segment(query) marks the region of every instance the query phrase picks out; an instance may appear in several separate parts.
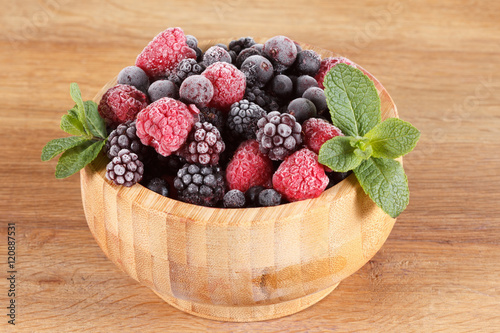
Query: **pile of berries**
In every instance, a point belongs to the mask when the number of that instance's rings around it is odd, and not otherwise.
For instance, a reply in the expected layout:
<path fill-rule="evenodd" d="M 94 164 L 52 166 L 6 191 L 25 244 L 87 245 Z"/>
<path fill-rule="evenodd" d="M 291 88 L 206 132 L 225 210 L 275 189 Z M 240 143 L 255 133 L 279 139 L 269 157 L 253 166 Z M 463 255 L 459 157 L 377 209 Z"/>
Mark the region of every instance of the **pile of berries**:
<path fill-rule="evenodd" d="M 284 36 L 276 36 L 261 44 L 256 43 L 252 37 L 245 37 L 232 41 L 229 45 L 219 44 L 211 46 L 204 52 L 199 48 L 197 38 L 186 34 L 179 28 L 169 28 L 156 36 L 138 56 L 135 65 L 124 68 L 118 75 L 118 84 L 106 91 L 97 109 L 106 122 L 110 133 L 105 149 L 110 161 L 106 170 L 108 179 L 118 185 L 131 186 L 139 182 L 158 194 L 193 204 L 214 207 L 236 208 L 269 206 L 318 197 L 325 190 L 345 178 L 347 174 L 333 172 L 318 162 L 318 154 L 322 143 L 343 133 L 331 123 L 323 85 L 325 74 L 339 62 L 355 66 L 350 60 L 339 57 L 322 58 L 314 50 L 303 50 L 299 44 Z"/>

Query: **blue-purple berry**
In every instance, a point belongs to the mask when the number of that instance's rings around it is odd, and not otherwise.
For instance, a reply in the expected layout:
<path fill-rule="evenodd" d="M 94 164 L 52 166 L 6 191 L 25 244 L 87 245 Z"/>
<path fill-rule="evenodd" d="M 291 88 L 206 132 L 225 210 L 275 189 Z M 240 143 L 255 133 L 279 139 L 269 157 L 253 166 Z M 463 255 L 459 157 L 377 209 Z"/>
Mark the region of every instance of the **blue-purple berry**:
<path fill-rule="evenodd" d="M 151 84 L 148 90 L 148 94 L 152 103 L 153 102 L 165 97 L 175 98 L 174 99 L 178 98 L 178 88 L 172 81 L 168 80 L 157 80 Z"/>
<path fill-rule="evenodd" d="M 241 71 L 245 74 L 246 78 L 247 86 L 253 86 L 262 87 L 272 78 L 273 74 L 273 66 L 269 60 L 264 57 L 260 55 L 254 55 L 249 57 L 242 63 L 241 67 Z"/>
<path fill-rule="evenodd" d="M 283 36 L 276 36 L 264 42 L 263 54 L 270 59 L 273 64 L 274 68 L 276 72 L 280 73 L 284 71 L 288 68 L 295 62 L 297 54 L 297 48 L 295 44 L 292 40 L 287 37 Z"/>
<path fill-rule="evenodd" d="M 235 65 L 238 67 L 236 68 L 241 68 L 242 65 L 245 60 L 251 56 L 257 55 L 261 55 L 261 52 L 254 48 L 248 48 L 241 51 L 236 58 Z"/>
<path fill-rule="evenodd" d="M 168 184 L 164 179 L 160 178 L 154 178 L 150 180 L 149 180 L 147 184 L 146 185 L 147 188 L 163 196 L 168 197 L 169 193 L 168 186 Z"/>
<path fill-rule="evenodd" d="M 245 194 L 239 190 L 235 189 L 229 191 L 224 195 L 223 200 L 223 204 L 225 208 L 244 208 L 246 203 Z"/>
<path fill-rule="evenodd" d="M 195 104 L 200 107 L 205 106 L 210 102 L 214 94 L 214 89 L 213 85 L 210 80 L 205 77 L 201 75 L 192 75 L 185 79 L 181 85 L 179 90 L 180 100 L 188 104 Z"/>
<path fill-rule="evenodd" d="M 295 92 L 295 97 L 301 97 L 305 91 L 311 87 L 318 87 L 318 83 L 312 76 L 306 75 L 302 75 L 298 77 L 296 82 L 295 83 L 294 94 Z"/>
<path fill-rule="evenodd" d="M 273 189 L 265 189 L 259 193 L 259 205 L 264 207 L 275 206 L 279 205 L 281 202 L 282 197 L 280 193 Z"/>
<path fill-rule="evenodd" d="M 287 99 L 291 98 L 293 91 L 293 83 L 291 79 L 287 76 L 282 74 L 278 74 L 280 75 L 277 75 L 272 79 L 270 83 L 270 87 L 272 94 L 282 99 Z"/>
<path fill-rule="evenodd" d="M 298 74 L 302 75 L 306 75 L 315 76 L 319 70 L 321 62 L 321 58 L 315 51 L 311 50 L 303 50 L 297 54 L 296 60 L 294 64 L 294 69 Z"/>
<path fill-rule="evenodd" d="M 186 35 L 186 43 L 190 48 L 195 49 L 198 45 L 198 41 L 195 36 L 190 35 Z"/>
<path fill-rule="evenodd" d="M 246 201 L 248 206 L 257 207 L 259 206 L 259 194 L 266 189 L 262 186 L 258 185 L 250 188 L 245 192 Z"/>
<path fill-rule="evenodd" d="M 313 117 L 317 116 L 317 111 L 315 105 L 310 100 L 303 98 L 296 98 L 290 102 L 287 109 L 287 113 L 288 113 L 294 116 L 297 122 L 302 123 L 306 120 Z"/>
<path fill-rule="evenodd" d="M 214 63 L 219 62 L 223 62 L 232 63 L 232 59 L 230 55 L 227 50 L 217 45 L 211 47 L 204 53 L 203 58 L 203 64 L 207 67 Z"/>
<path fill-rule="evenodd" d="M 315 106 L 318 114 L 322 115 L 324 113 L 328 110 L 327 104 L 326 97 L 324 90 L 318 87 L 310 87 L 303 93 L 302 97 L 307 99 L 314 103 Z"/>
<path fill-rule="evenodd" d="M 145 93 L 147 92 L 149 85 L 149 79 L 146 73 L 140 68 L 136 66 L 129 66 L 122 69 L 118 75 L 117 82 L 119 84 L 124 84 L 133 86 L 139 90 Z"/>

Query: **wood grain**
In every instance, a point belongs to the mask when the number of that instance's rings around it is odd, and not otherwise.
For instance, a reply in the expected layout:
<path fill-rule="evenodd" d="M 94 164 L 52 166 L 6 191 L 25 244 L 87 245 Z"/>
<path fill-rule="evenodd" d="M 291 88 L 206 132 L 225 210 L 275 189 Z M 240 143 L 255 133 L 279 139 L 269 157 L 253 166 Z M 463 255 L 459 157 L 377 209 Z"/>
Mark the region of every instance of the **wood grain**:
<path fill-rule="evenodd" d="M 4 3 L 0 16 L 3 27 L 0 39 L 0 82 L 2 101 L 0 112 L 0 145 L 3 157 L 0 161 L 0 239 L 5 239 L 7 222 L 16 222 L 18 231 L 19 309 L 15 330 L 6 325 L 5 318 L 0 321 L 0 330 L 27 332 L 205 331 L 314 332 L 330 331 L 347 332 L 500 332 L 500 243 L 500 156 L 496 153 L 500 148 L 500 39 L 497 15 L 500 5 L 497 1 L 356 1 L 290 1 L 284 6 L 282 1 L 179 1 L 138 3 L 129 1 L 28 0 Z M 382 250 L 358 272 L 342 282 L 334 292 L 312 307 L 292 316 L 266 322 L 242 324 L 214 322 L 186 314 L 167 305 L 147 288 L 139 285 L 111 263 L 95 243 L 83 217 L 78 176 L 55 182 L 53 175 L 56 162 L 40 163 L 40 151 L 45 142 L 61 135 L 58 125 L 60 117 L 72 104 L 68 92 L 70 82 L 78 81 L 84 95 L 89 99 L 122 68 L 132 63 L 151 37 L 168 26 L 179 26 L 201 39 L 285 34 L 295 39 L 338 52 L 361 64 L 382 82 L 396 102 L 401 118 L 410 121 L 422 131 L 422 138 L 415 151 L 404 160 L 410 182 L 411 200 L 409 207 L 400 217 Z M 0 304 L 6 302 L 6 280 L 0 275 Z M 0 256 L 5 257 L 7 243 L 0 241 Z"/>

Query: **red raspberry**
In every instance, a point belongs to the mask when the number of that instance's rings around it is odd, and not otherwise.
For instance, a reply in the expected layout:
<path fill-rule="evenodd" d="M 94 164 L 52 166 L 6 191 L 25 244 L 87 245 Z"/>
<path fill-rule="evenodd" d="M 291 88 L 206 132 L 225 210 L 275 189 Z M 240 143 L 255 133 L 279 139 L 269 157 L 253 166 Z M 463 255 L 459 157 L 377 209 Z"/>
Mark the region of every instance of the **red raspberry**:
<path fill-rule="evenodd" d="M 268 156 L 260 152 L 259 145 L 260 144 L 254 139 L 245 141 L 239 146 L 234 155 L 233 158 L 226 168 L 226 178 L 230 190 L 236 189 L 245 192 L 252 186 L 260 185 L 267 188 L 271 188 L 273 165 Z"/>
<path fill-rule="evenodd" d="M 318 196 L 322 193 L 329 183 L 329 179 L 325 173 L 323 166 L 319 164 L 317 154 L 307 148 L 303 148 L 289 156 L 281 164 L 273 176 L 272 182 L 274 188 L 290 202 L 319 197 Z"/>
<path fill-rule="evenodd" d="M 245 94 L 246 82 L 245 75 L 233 65 L 225 62 L 218 62 L 209 66 L 202 74 L 204 76 L 212 82 L 214 89 L 214 95 L 208 106 L 217 108 L 226 113 L 228 112 L 232 104 L 241 100 Z"/>
<path fill-rule="evenodd" d="M 348 59 L 344 57 L 330 57 L 326 58 L 321 61 L 320 68 L 318 72 L 315 77 L 316 81 L 317 81 L 320 88 L 324 89 L 323 81 L 328 71 L 340 63 L 344 63 L 350 65 L 354 67 L 356 66 L 355 63 Z"/>
<path fill-rule="evenodd" d="M 186 44 L 186 38 L 182 29 L 180 28 L 169 28 L 158 34 L 144 49 L 138 56 L 136 60 L 136 65 L 145 71 L 148 76 L 152 78 L 164 77 L 169 75 L 174 71 L 181 60 L 188 58 L 196 59 L 196 52 Z"/>
<path fill-rule="evenodd" d="M 303 123 L 304 140 L 306 147 L 318 154 L 321 147 L 325 142 L 336 136 L 344 136 L 340 129 L 323 119 L 315 118 L 310 118 Z"/>
<path fill-rule="evenodd" d="M 137 115 L 136 127 L 138 136 L 143 144 L 153 146 L 160 155 L 169 156 L 172 152 L 176 151 L 184 144 L 193 125 L 198 119 L 199 110 L 193 105 L 188 106 L 181 102 L 171 98 L 165 97 L 151 104 Z"/>
<path fill-rule="evenodd" d="M 98 107 L 99 113 L 106 123 L 112 127 L 116 127 L 120 124 L 134 119 L 137 114 L 148 105 L 148 98 L 144 93 L 132 86 L 119 84 L 109 89 L 102 97 Z"/>

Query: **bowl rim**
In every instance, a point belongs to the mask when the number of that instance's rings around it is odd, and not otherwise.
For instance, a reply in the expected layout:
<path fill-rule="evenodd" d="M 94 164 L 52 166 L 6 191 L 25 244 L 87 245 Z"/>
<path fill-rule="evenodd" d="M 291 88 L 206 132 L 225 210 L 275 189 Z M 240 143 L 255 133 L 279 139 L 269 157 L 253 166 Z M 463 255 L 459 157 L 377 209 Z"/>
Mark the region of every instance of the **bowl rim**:
<path fill-rule="evenodd" d="M 131 187 L 127 187 L 115 185 L 105 177 L 105 168 L 107 161 L 105 154 L 101 152 L 98 157 L 84 168 L 81 175 L 82 187 L 84 180 L 84 174 L 96 174 L 102 181 L 107 190 L 114 192 L 116 198 L 128 199 L 131 204 L 140 206 L 149 212 L 163 216 L 170 215 L 174 212 L 178 216 L 200 223 L 224 224 L 237 226 L 250 223 L 254 224 L 260 221 L 281 220 L 302 214 L 310 209 L 323 206 L 325 202 L 332 204 L 346 197 L 350 192 L 362 190 L 353 173 L 334 186 L 326 190 L 318 197 L 279 205 L 270 207 L 228 208 L 208 207 L 191 204 L 157 194 L 138 183 Z M 356 67 L 363 71 L 375 84 L 382 103 L 382 120 L 392 117 L 399 117 L 396 105 L 386 89 L 375 76 L 356 63 Z M 340 56 L 334 52 L 305 43 L 299 42 L 303 49 L 311 49 L 321 54 L 323 59 L 327 57 Z M 112 80 L 108 81 L 95 96 L 93 100 L 98 104 L 102 96 L 108 89 L 116 84 L 117 75 Z M 198 45 L 203 49 L 218 43 L 227 43 L 233 39 L 213 39 L 211 40 L 201 40 Z M 257 38 L 255 42 L 264 42 L 268 38 Z"/>

